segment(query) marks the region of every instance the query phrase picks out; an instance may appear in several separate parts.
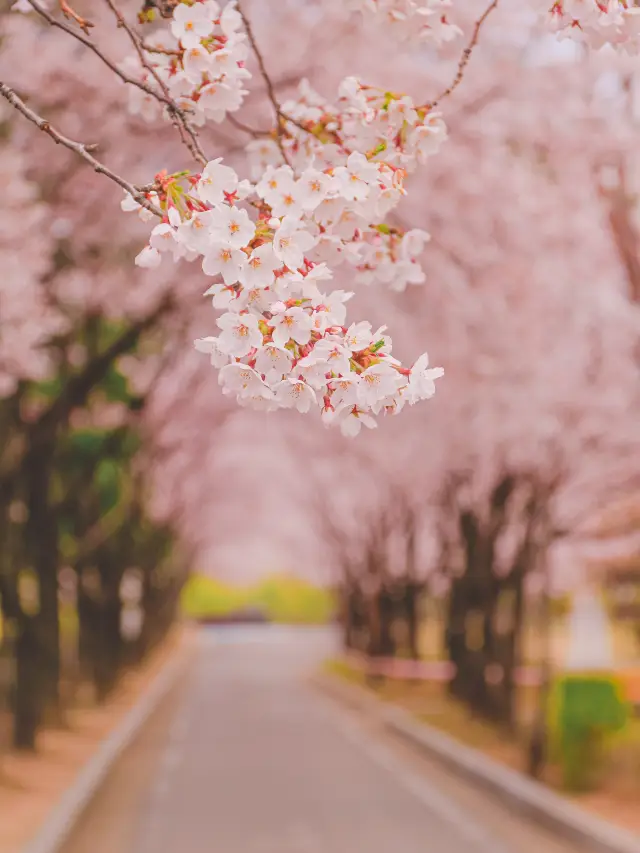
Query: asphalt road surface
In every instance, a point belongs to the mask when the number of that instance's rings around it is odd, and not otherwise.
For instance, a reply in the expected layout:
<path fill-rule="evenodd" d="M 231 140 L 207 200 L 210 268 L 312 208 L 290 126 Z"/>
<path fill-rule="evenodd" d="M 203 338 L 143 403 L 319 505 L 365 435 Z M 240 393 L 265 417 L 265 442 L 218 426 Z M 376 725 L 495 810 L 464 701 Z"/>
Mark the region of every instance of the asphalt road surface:
<path fill-rule="evenodd" d="M 334 637 L 323 629 L 229 628 L 202 630 L 192 668 L 118 766 L 80 824 L 64 853 L 343 853 L 526 853 L 530 850 L 565 851 L 508 816 L 494 813 L 500 805 L 486 806 L 455 788 L 440 772 L 410 761 L 402 751 L 367 729 L 360 720 L 324 699 L 309 683 L 307 677 L 333 649 Z"/>

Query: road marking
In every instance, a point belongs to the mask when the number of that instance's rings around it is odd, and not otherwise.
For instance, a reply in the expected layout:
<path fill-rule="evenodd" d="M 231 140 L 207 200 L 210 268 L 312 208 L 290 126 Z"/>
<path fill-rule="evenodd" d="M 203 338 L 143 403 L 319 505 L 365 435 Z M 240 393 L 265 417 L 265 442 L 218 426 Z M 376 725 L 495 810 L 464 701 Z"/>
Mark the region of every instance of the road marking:
<path fill-rule="evenodd" d="M 392 775 L 403 787 L 420 801 L 438 818 L 451 825 L 459 837 L 466 839 L 472 846 L 473 853 L 514 853 L 513 849 L 504 845 L 495 834 L 476 821 L 467 813 L 462 812 L 460 805 L 432 785 L 421 775 L 413 771 L 381 743 L 362 731 L 355 722 L 344 713 L 328 698 L 317 695 L 317 706 L 340 732 L 348 740 L 372 761 Z"/>

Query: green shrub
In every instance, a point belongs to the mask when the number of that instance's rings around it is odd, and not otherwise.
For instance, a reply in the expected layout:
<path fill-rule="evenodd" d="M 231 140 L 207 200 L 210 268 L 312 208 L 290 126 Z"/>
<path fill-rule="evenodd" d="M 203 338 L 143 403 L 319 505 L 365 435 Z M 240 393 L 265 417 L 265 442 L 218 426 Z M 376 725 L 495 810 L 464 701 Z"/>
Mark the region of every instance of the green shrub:
<path fill-rule="evenodd" d="M 564 787 L 571 791 L 591 790 L 597 784 L 607 745 L 612 735 L 624 728 L 629 718 L 629 707 L 625 701 L 619 681 L 611 674 L 581 674 L 564 676 L 557 684 L 554 704 L 555 708 L 558 753 L 562 768 Z"/>
<path fill-rule="evenodd" d="M 332 594 L 325 589 L 317 587 L 302 579 L 293 576 L 281 575 L 273 575 L 266 578 L 249 591 L 251 605 L 262 607 L 272 621 L 277 622 L 305 624 L 323 624 L 329 621 L 333 615 L 335 603 Z"/>
<path fill-rule="evenodd" d="M 200 618 L 224 616 L 245 608 L 260 608 L 272 622 L 304 624 L 323 624 L 331 620 L 335 607 L 334 597 L 329 591 L 296 577 L 284 575 L 271 575 L 249 588 L 238 587 L 201 575 L 193 575 L 183 589 L 181 602 L 183 611 L 190 618 Z"/>
<path fill-rule="evenodd" d="M 200 575 L 193 575 L 182 590 L 181 602 L 183 613 L 192 618 L 198 618 L 223 616 L 248 605 L 247 596 L 245 591 L 211 578 Z"/>

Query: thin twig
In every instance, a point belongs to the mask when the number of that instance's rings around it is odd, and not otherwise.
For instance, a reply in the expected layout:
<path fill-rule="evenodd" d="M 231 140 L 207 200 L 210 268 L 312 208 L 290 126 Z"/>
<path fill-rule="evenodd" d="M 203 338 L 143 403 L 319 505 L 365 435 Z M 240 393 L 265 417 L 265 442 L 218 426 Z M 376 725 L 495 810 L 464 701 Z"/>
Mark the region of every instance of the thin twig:
<path fill-rule="evenodd" d="M 19 112 L 40 129 L 51 137 L 57 144 L 61 144 L 81 157 L 98 173 L 104 175 L 116 183 L 127 192 L 142 206 L 158 217 L 163 218 L 164 214 L 161 209 L 154 204 L 146 197 L 144 188 L 133 185 L 121 177 L 95 158 L 91 152 L 95 149 L 96 145 L 87 145 L 68 138 L 55 129 L 48 121 L 30 109 L 20 97 L 7 85 L 0 80 L 0 94 Z"/>
<path fill-rule="evenodd" d="M 60 29 L 77 40 L 96 55 L 104 64 L 126 84 L 133 85 L 167 107 L 172 116 L 183 115 L 182 111 L 178 108 L 164 85 L 162 93 L 142 81 L 130 76 L 109 59 L 91 39 L 83 35 L 75 29 L 64 22 L 57 19 L 47 11 L 38 0 L 27 0 L 33 9 L 51 25 Z M 203 162 L 181 132 L 181 139 L 197 161 L 206 163 L 206 157 Z M 143 63 L 146 69 L 151 70 L 148 63 Z M 179 131 L 183 130 L 178 126 Z"/>
<path fill-rule="evenodd" d="M 94 26 L 94 24 L 81 16 L 72 8 L 66 0 L 59 0 L 60 9 L 65 17 L 73 19 L 84 32 L 88 35 L 89 33 L 89 29 Z"/>
<path fill-rule="evenodd" d="M 28 0 L 29 3 L 39 15 L 45 19 L 50 25 L 60 29 L 79 41 L 86 47 L 99 57 L 102 62 L 125 83 L 136 86 L 151 96 L 164 102 L 157 91 L 143 82 L 135 79 L 124 72 L 98 48 L 96 44 L 64 22 L 58 20 L 52 15 L 36 0 Z"/>
<path fill-rule="evenodd" d="M 230 124 L 242 131 L 250 135 L 254 138 L 266 137 L 270 136 L 271 132 L 252 128 L 242 122 L 229 113 L 226 117 Z"/>
<path fill-rule="evenodd" d="M 272 81 L 266 69 L 264 59 L 258 46 L 250 23 L 239 2 L 236 7 L 242 19 L 253 52 L 256 57 L 261 75 L 265 83 L 269 99 L 273 107 L 276 118 L 276 140 L 282 156 L 287 165 L 291 165 L 282 142 L 282 119 L 286 118 L 277 99 Z"/>
<path fill-rule="evenodd" d="M 180 57 L 183 54 L 180 50 L 157 46 L 152 45 L 142 39 L 140 41 L 140 45 L 145 52 L 150 53 L 154 53 L 163 55 Z"/>
<path fill-rule="evenodd" d="M 427 109 L 432 109 L 438 105 L 442 99 L 451 95 L 460 84 L 464 76 L 466 68 L 469 62 L 474 49 L 477 45 L 481 29 L 486 20 L 489 16 L 498 6 L 499 0 L 492 0 L 492 1 L 475 24 L 472 36 L 467 46 L 462 53 L 458 65 L 457 71 L 453 81 L 446 89 L 427 105 Z"/>
<path fill-rule="evenodd" d="M 172 97 L 166 84 L 155 68 L 148 60 L 145 54 L 141 38 L 127 22 L 124 16 L 113 0 L 104 0 L 117 19 L 119 27 L 125 30 L 137 53 L 142 65 L 153 77 L 159 86 L 163 94 L 162 100 L 166 105 L 175 126 L 180 134 L 182 141 L 199 164 L 205 166 L 208 160 L 201 147 L 196 134 L 189 121 L 184 111 L 180 109 Z"/>

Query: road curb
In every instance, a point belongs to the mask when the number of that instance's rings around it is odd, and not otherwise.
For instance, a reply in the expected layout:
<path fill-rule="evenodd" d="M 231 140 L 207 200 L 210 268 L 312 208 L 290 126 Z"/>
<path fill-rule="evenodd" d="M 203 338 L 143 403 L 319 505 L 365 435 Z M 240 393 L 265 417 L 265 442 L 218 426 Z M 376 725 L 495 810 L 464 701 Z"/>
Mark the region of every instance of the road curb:
<path fill-rule="evenodd" d="M 102 743 L 97 751 L 80 772 L 71 786 L 67 789 L 33 839 L 22 849 L 21 853 L 59 853 L 78 821 L 97 793 L 112 767 L 135 738 L 176 682 L 187 659 L 188 648 L 182 648 L 175 657 L 169 660 L 155 677 L 150 686 L 116 728 Z"/>
<path fill-rule="evenodd" d="M 360 686 L 349 684 L 335 676 L 323 674 L 314 678 L 314 683 L 333 698 L 355 708 L 374 714 L 385 727 L 399 735 L 459 776 L 481 787 L 529 820 L 538 823 L 558 836 L 592 853 L 640 853 L 640 838 L 603 819 L 596 817 L 537 782 L 492 760 L 477 750 L 467 746 L 425 723 L 419 722 L 407 711 L 377 698 Z"/>

